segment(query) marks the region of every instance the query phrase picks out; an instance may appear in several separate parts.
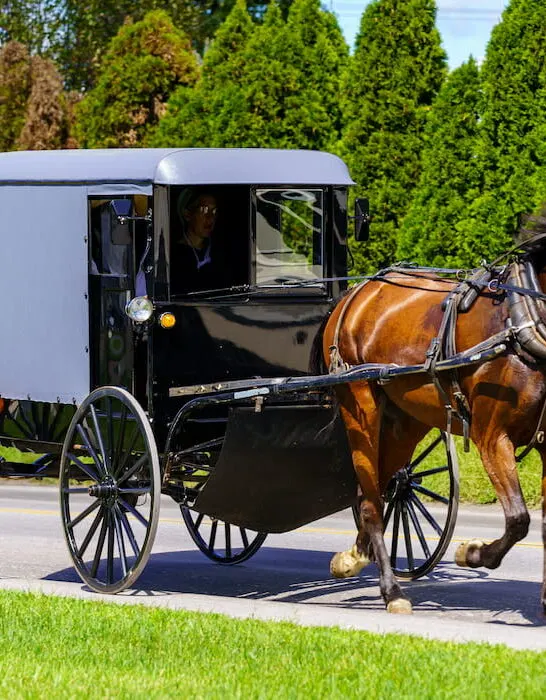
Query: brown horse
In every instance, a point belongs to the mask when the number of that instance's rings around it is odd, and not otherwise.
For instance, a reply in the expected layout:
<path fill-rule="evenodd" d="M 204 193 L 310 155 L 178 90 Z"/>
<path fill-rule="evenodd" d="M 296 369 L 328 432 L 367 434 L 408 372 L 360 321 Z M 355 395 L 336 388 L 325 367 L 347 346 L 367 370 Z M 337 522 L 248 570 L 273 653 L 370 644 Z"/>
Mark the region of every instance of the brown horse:
<path fill-rule="evenodd" d="M 356 575 L 373 557 L 379 566 L 381 593 L 390 612 L 411 613 L 411 603 L 403 593 L 393 573 L 383 536 L 383 495 L 392 476 L 408 462 L 418 443 L 433 426 L 445 430 L 447 418 L 446 404 L 457 405 L 454 395 L 455 386 L 463 392 L 470 433 L 505 513 L 505 531 L 500 538 L 487 544 L 475 539 L 459 546 L 455 559 L 460 566 L 496 568 L 513 545 L 527 535 L 530 519 L 520 487 L 514 450 L 531 442 L 541 421 L 546 394 L 545 362 L 532 356 L 533 344 L 518 343 L 531 332 L 527 320 L 507 344 L 506 352 L 495 359 L 458 370 L 455 385 L 446 373 L 438 372 L 436 384 L 429 372 L 385 381 L 342 384 L 337 393 L 359 484 L 360 525 L 355 545 L 350 551 L 336 554 L 331 563 L 332 574 L 340 577 Z M 322 339 L 322 353 L 327 366 L 333 355 L 348 365 L 375 363 L 406 365 L 424 364 L 426 354 L 439 331 L 444 314 L 442 303 L 456 288 L 457 282 L 432 273 L 399 270 L 367 281 L 339 301 L 325 324 Z M 478 286 L 477 298 L 467 311 L 458 315 L 454 332 L 456 351 L 463 352 L 511 326 L 510 295 L 521 304 L 527 303 L 526 295 L 506 291 L 507 286 L 520 278 L 508 277 L 506 267 L 493 273 L 498 277 L 489 287 Z M 525 259 L 533 262 L 535 271 L 535 297 L 546 288 L 546 243 L 542 241 L 538 247 L 525 249 Z M 542 459 L 543 533 L 546 548 L 546 443 L 538 441 L 535 445 Z M 452 433 L 462 434 L 463 419 L 461 412 L 452 422 Z M 541 603 L 546 613 L 546 562 Z M 535 307 L 546 321 L 546 307 L 540 298 Z"/>

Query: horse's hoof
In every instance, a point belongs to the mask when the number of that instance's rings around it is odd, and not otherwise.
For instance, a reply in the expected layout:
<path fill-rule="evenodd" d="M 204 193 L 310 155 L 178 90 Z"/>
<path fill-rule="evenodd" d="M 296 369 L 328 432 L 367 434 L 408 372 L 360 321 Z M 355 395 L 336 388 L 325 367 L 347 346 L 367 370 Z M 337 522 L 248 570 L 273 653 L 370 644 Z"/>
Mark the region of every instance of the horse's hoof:
<path fill-rule="evenodd" d="M 387 612 L 395 614 L 400 614 L 411 615 L 413 611 L 411 602 L 405 598 L 399 598 L 389 602 L 387 606 Z"/>
<path fill-rule="evenodd" d="M 364 567 L 368 565 L 370 561 L 367 556 L 358 552 L 356 545 L 353 545 L 352 549 L 348 551 L 337 553 L 333 556 L 330 565 L 330 571 L 333 576 L 337 578 L 345 578 L 357 576 Z"/>
<path fill-rule="evenodd" d="M 463 567 L 467 567 L 470 565 L 468 557 L 469 553 L 479 550 L 485 546 L 483 542 L 479 540 L 469 540 L 471 541 L 464 542 L 459 545 L 455 553 L 455 562 L 458 566 Z"/>

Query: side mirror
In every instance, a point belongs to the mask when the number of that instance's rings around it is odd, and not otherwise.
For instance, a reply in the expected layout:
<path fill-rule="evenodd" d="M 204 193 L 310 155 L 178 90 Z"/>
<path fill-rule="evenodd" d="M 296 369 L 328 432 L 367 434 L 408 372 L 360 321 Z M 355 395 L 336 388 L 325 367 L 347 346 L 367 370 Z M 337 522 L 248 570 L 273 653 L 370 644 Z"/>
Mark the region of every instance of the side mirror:
<path fill-rule="evenodd" d="M 132 213 L 132 201 L 129 199 L 121 199 L 117 200 L 111 200 L 110 204 L 111 234 L 112 243 L 116 245 L 127 245 L 131 243 L 130 224 Z"/>
<path fill-rule="evenodd" d="M 366 198 L 357 198 L 355 201 L 355 213 L 354 217 L 355 223 L 355 240 L 361 242 L 369 240 L 370 226 L 370 219 L 369 200 Z"/>

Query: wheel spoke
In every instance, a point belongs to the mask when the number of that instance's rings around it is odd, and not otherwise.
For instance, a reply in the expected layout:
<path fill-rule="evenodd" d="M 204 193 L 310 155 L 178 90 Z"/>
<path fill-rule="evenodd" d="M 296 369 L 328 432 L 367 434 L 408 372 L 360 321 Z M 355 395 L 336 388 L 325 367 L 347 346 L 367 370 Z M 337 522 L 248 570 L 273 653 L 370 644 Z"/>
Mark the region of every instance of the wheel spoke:
<path fill-rule="evenodd" d="M 415 505 L 431 526 L 435 530 L 437 534 L 441 537 L 443 531 L 441 527 L 416 495 L 412 492 L 411 499 L 412 503 Z"/>
<path fill-rule="evenodd" d="M 413 471 L 438 445 L 442 440 L 441 436 L 438 436 L 435 440 L 420 453 L 414 460 L 410 462 L 409 467 L 411 471 Z"/>
<path fill-rule="evenodd" d="M 100 506 L 100 502 L 97 498 L 94 502 L 83 511 L 74 519 L 66 523 L 68 527 L 73 528 L 93 512 Z"/>
<path fill-rule="evenodd" d="M 417 472 L 412 472 L 412 479 L 422 478 L 428 476 L 449 471 L 449 467 L 446 465 L 440 467 L 434 468 L 421 472 L 415 473 Z"/>
<path fill-rule="evenodd" d="M 216 536 L 218 521 L 213 519 L 212 524 L 211 531 L 210 535 L 208 548 L 210 552 L 214 551 L 214 547 Z"/>
<path fill-rule="evenodd" d="M 108 445 L 107 444 L 108 451 L 108 456 L 109 464 L 112 465 L 114 456 L 114 425 L 113 418 L 112 401 L 112 397 L 108 396 L 106 401 L 107 405 L 107 427 Z"/>
<path fill-rule="evenodd" d="M 116 448 L 115 453 L 113 458 L 114 472 L 116 474 L 118 473 L 117 466 L 121 457 L 122 452 L 125 439 L 126 422 L 128 413 L 127 408 L 123 403 L 121 407 L 121 412 L 120 419 L 118 427 L 118 439 Z"/>
<path fill-rule="evenodd" d="M 89 493 L 89 488 L 87 487 L 63 487 L 63 493 L 68 494 L 78 494 Z"/>
<path fill-rule="evenodd" d="M 195 522 L 195 529 L 198 531 L 204 519 L 204 514 L 202 513 L 200 513 L 197 518 Z"/>
<path fill-rule="evenodd" d="M 34 434 L 35 439 L 41 439 L 40 429 L 41 425 L 41 419 L 39 413 L 37 404 L 35 402 L 31 402 L 31 412 L 33 424 Z"/>
<path fill-rule="evenodd" d="M 424 554 L 427 559 L 431 556 L 429 548 L 424 534 L 420 524 L 412 502 L 408 501 L 406 504 L 407 511 L 409 515 L 417 535 L 422 548 Z"/>
<path fill-rule="evenodd" d="M 383 530 L 385 530 L 386 529 L 393 511 L 393 509 L 395 505 L 395 501 L 394 499 L 389 502 L 384 516 L 383 523 Z M 360 521 L 360 516 L 359 519 Z"/>
<path fill-rule="evenodd" d="M 393 528 L 391 548 L 391 565 L 394 569 L 396 566 L 397 555 L 398 541 L 398 536 L 400 517 L 400 505 L 398 500 L 396 500 L 394 508 L 393 524 Z"/>
<path fill-rule="evenodd" d="M 124 472 L 118 479 L 118 484 L 122 483 L 128 479 L 141 469 L 149 460 L 149 455 L 146 453 L 144 453 L 127 472 Z"/>
<path fill-rule="evenodd" d="M 120 561 L 123 577 L 127 576 L 128 569 L 127 564 L 127 558 L 122 529 L 120 525 L 120 511 L 119 506 L 115 503 L 114 509 L 114 513 L 111 515 L 114 523 L 117 545 L 120 556 Z"/>
<path fill-rule="evenodd" d="M 82 559 L 100 523 L 104 516 L 104 508 L 101 506 L 99 511 L 96 516 L 80 547 L 76 552 L 77 556 Z"/>
<path fill-rule="evenodd" d="M 406 546 L 408 569 L 411 570 L 414 568 L 414 562 L 412 546 L 411 541 L 411 535 L 409 527 L 409 522 L 406 504 L 403 501 L 401 505 L 402 509 L 402 517 L 404 537 Z"/>
<path fill-rule="evenodd" d="M 146 487 L 123 488 L 118 488 L 118 492 L 122 494 L 131 494 L 142 495 L 151 493 L 151 485 Z"/>
<path fill-rule="evenodd" d="M 77 431 L 80 437 L 83 441 L 89 453 L 101 475 L 104 475 L 104 469 L 102 464 L 95 450 L 91 444 L 91 442 L 87 433 L 87 428 L 86 430 L 80 422 L 77 426 Z"/>
<path fill-rule="evenodd" d="M 72 453 L 68 453 L 68 458 L 71 466 L 73 464 L 77 467 L 92 480 L 96 482 L 100 482 L 100 477 L 94 471 L 91 466 L 84 463 L 74 455 Z"/>
<path fill-rule="evenodd" d="M 140 553 L 140 548 L 138 544 L 128 519 L 124 511 L 120 507 L 119 510 L 122 524 L 124 528 L 134 553 L 135 557 L 138 557 Z"/>
<path fill-rule="evenodd" d="M 146 529 L 149 525 L 149 521 L 144 518 L 135 508 L 126 501 L 120 497 L 120 502 L 126 510 L 132 514 Z"/>
<path fill-rule="evenodd" d="M 412 482 L 412 488 L 417 491 L 435 500 L 447 505 L 449 504 L 449 499 L 442 496 L 418 484 Z"/>
<path fill-rule="evenodd" d="M 105 538 L 107 533 L 108 525 L 108 513 L 106 510 L 105 516 L 102 521 L 101 529 L 99 535 L 98 541 L 90 573 L 93 578 L 96 578 L 97 573 L 104 545 Z"/>
<path fill-rule="evenodd" d="M 249 544 L 248 539 L 245 528 L 240 527 L 239 530 L 240 530 L 241 538 L 243 542 L 244 549 L 248 548 Z"/>
<path fill-rule="evenodd" d="M 177 454 L 180 455 L 185 455 L 190 454 L 195 452 L 206 451 L 213 448 L 221 446 L 223 443 L 224 439 L 222 436 L 221 438 L 217 438 L 194 445 L 192 447 L 178 451 Z"/>
<path fill-rule="evenodd" d="M 110 462 L 108 453 L 105 448 L 102 433 L 100 429 L 99 423 L 95 407 L 92 403 L 90 406 L 90 411 L 92 418 L 93 423 L 95 430 L 95 435 L 97 439 L 100 453 L 102 454 L 105 473 L 106 475 L 110 474 L 111 470 Z"/>
<path fill-rule="evenodd" d="M 113 583 L 114 565 L 114 538 L 115 534 L 112 520 L 113 518 L 113 514 L 111 509 L 108 509 L 107 513 L 108 523 L 108 533 L 107 556 L 107 583 L 109 584 Z"/>
<path fill-rule="evenodd" d="M 123 473 L 126 464 L 129 457 L 132 452 L 137 440 L 139 436 L 139 431 L 137 426 L 135 424 L 135 430 L 132 437 L 129 448 L 123 452 L 123 456 L 115 471 L 114 476 L 116 478 Z"/>
<path fill-rule="evenodd" d="M 225 525 L 225 553 L 227 558 L 231 558 L 232 554 L 231 545 L 231 528 L 230 524 L 226 522 Z"/>

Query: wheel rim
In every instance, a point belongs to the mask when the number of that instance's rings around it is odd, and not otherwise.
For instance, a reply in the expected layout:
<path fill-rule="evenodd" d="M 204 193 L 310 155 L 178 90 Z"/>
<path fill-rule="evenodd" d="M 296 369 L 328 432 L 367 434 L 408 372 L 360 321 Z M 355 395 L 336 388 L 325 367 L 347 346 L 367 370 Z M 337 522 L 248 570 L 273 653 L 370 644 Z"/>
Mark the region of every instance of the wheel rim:
<path fill-rule="evenodd" d="M 432 431 L 425 442 L 420 445 L 409 463 L 392 477 L 385 494 L 384 527 L 385 544 L 390 551 L 390 562 L 396 577 L 407 579 L 417 579 L 431 571 L 444 554 L 451 540 L 456 521 L 459 495 L 459 473 L 457 456 L 452 437 L 441 431 Z M 353 511 L 358 527 L 358 513 L 355 507 Z"/>
<path fill-rule="evenodd" d="M 229 565 L 243 562 L 255 554 L 259 549 L 267 537 L 267 533 L 259 533 L 240 527 L 191 511 L 188 507 L 181 505 L 181 510 L 184 521 L 193 540 L 200 550 L 210 559 L 218 563 Z"/>
<path fill-rule="evenodd" d="M 148 560 L 158 523 L 161 480 L 158 455 L 150 425 L 145 413 L 130 393 L 116 387 L 104 387 L 91 393 L 76 411 L 67 433 L 61 458 L 60 479 L 60 498 L 64 533 L 75 568 L 82 579 L 95 591 L 116 593 L 130 586 L 139 576 Z"/>

